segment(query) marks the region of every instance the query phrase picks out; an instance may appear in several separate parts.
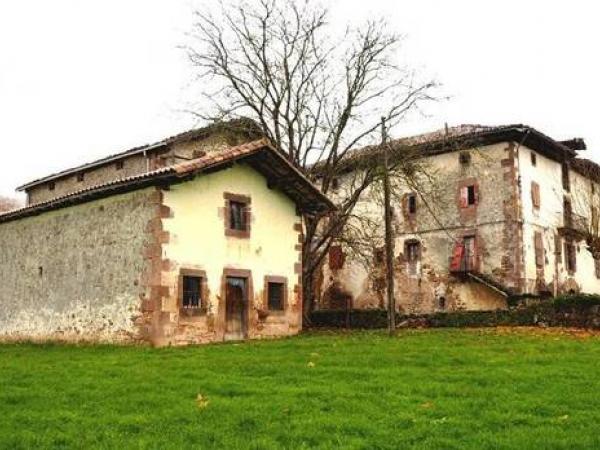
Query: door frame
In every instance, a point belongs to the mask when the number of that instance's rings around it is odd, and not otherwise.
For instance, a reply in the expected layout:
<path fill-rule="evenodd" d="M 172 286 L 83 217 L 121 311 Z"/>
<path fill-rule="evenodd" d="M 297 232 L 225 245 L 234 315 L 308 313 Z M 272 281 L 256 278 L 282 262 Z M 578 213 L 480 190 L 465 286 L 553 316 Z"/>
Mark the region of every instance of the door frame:
<path fill-rule="evenodd" d="M 219 331 L 220 339 L 224 341 L 227 328 L 227 312 L 226 308 L 227 296 L 227 277 L 244 278 L 246 281 L 245 306 L 242 318 L 242 322 L 243 338 L 248 340 L 255 325 L 253 320 L 254 314 L 253 302 L 254 298 L 252 275 L 251 270 L 232 268 L 225 267 L 223 271 L 221 283 L 221 301 L 219 302 L 218 317 Z"/>

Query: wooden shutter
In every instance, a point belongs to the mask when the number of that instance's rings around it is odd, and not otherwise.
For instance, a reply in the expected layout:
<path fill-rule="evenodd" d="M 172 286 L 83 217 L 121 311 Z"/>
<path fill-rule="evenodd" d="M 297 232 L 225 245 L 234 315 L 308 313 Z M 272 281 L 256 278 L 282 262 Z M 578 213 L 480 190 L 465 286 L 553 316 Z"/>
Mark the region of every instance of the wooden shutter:
<path fill-rule="evenodd" d="M 332 270 L 337 270 L 342 269 L 344 262 L 344 255 L 342 247 L 339 245 L 332 245 L 329 250 L 329 268 Z"/>
<path fill-rule="evenodd" d="M 562 240 L 560 236 L 561 235 L 555 234 L 554 237 L 555 254 L 559 257 L 562 255 Z"/>
<path fill-rule="evenodd" d="M 461 243 L 456 243 L 454 249 L 450 265 L 450 271 L 455 272 L 460 271 L 463 259 L 464 253 L 464 245 Z"/>
<path fill-rule="evenodd" d="M 537 209 L 541 208 L 540 207 L 540 193 L 539 184 L 535 182 L 531 182 L 531 192 L 533 207 Z"/>
<path fill-rule="evenodd" d="M 540 232 L 534 232 L 534 238 L 535 258 L 536 266 L 539 268 L 544 266 L 544 251 L 542 233 Z"/>
<path fill-rule="evenodd" d="M 464 208 L 468 207 L 468 187 L 463 185 L 460 189 L 460 208 Z"/>

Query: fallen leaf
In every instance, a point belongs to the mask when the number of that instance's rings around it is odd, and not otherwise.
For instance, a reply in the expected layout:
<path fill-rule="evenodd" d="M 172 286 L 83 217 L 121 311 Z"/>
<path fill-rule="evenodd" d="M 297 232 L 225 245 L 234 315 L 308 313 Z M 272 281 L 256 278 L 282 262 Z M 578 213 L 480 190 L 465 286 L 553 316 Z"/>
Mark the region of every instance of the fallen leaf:
<path fill-rule="evenodd" d="M 196 400 L 196 402 L 199 408 L 202 409 L 206 408 L 207 407 L 209 403 L 208 399 L 201 394 L 198 394 Z"/>

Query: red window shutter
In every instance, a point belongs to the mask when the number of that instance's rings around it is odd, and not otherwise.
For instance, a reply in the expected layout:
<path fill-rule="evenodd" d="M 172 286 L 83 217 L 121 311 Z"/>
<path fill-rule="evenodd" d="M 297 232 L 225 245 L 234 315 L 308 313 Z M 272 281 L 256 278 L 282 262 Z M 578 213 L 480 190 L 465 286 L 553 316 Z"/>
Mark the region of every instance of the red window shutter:
<path fill-rule="evenodd" d="M 460 243 L 456 243 L 454 248 L 451 262 L 450 267 L 450 271 L 457 272 L 455 271 L 460 271 L 463 259 L 464 253 L 464 245 Z"/>
<path fill-rule="evenodd" d="M 344 255 L 342 247 L 339 245 L 332 245 L 329 250 L 329 268 L 332 270 L 337 270 L 342 269 L 344 262 Z"/>

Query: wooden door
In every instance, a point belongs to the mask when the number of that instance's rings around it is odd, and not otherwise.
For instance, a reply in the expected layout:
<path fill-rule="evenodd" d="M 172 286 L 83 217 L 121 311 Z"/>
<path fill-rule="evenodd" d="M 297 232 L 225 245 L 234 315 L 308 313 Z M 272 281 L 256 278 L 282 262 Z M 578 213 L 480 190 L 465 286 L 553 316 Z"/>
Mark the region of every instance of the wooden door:
<path fill-rule="evenodd" d="M 226 277 L 226 325 L 225 340 L 240 340 L 245 338 L 246 334 L 246 325 L 245 320 L 246 314 L 247 298 L 246 279 L 239 277 Z"/>

